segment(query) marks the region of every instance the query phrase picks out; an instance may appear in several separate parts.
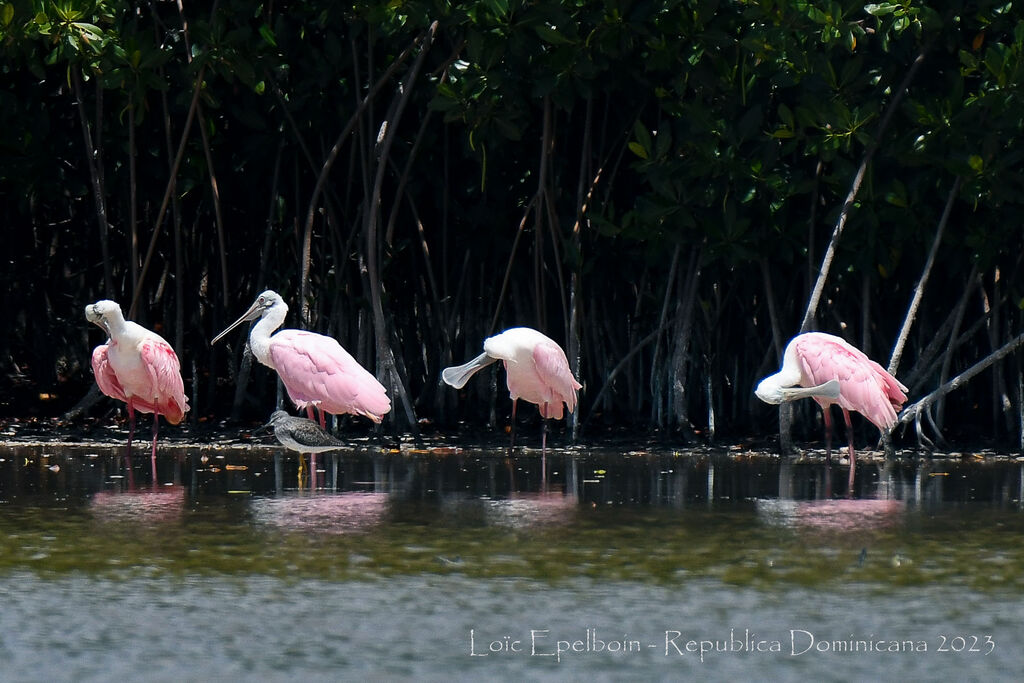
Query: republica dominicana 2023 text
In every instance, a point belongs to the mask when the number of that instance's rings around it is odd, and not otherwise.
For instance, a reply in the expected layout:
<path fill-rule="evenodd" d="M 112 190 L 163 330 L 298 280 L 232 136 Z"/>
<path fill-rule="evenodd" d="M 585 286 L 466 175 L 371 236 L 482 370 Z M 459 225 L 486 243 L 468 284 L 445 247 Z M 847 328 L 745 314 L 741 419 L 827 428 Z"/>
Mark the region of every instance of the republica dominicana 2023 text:
<path fill-rule="evenodd" d="M 792 628 L 781 634 L 765 636 L 751 629 L 729 629 L 728 633 L 713 637 L 702 636 L 677 629 L 666 629 L 652 638 L 640 638 L 626 634 L 619 636 L 606 635 L 595 628 L 587 627 L 582 634 L 578 632 L 567 638 L 547 628 L 530 629 L 520 633 L 489 634 L 471 628 L 468 635 L 468 655 L 475 658 L 521 656 L 553 659 L 559 662 L 572 656 L 603 655 L 621 656 L 647 652 L 666 657 L 694 657 L 703 662 L 715 656 L 746 655 L 778 655 L 790 657 L 803 657 L 817 654 L 868 655 L 951 653 L 967 656 L 987 656 L 996 649 L 996 641 L 991 634 L 939 633 L 925 637 L 911 636 L 888 637 L 875 634 L 846 634 L 841 637 L 827 636 L 808 629 Z"/>

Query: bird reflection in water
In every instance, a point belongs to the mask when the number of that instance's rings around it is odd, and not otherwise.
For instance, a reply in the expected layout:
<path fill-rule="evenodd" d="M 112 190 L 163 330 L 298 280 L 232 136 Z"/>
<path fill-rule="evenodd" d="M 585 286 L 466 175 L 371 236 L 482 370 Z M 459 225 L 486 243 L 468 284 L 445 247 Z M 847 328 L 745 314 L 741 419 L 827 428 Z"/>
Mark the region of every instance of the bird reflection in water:
<path fill-rule="evenodd" d="M 805 501 L 770 499 L 760 499 L 755 502 L 758 517 L 769 524 L 803 529 L 845 531 L 861 531 L 896 526 L 903 521 L 906 505 L 904 501 L 893 499 L 829 499 Z"/>
<path fill-rule="evenodd" d="M 489 524 L 519 529 L 551 526 L 568 525 L 574 520 L 579 509 L 577 496 L 556 491 L 551 492 L 517 493 L 505 499 L 488 499 L 484 500 L 486 520 Z"/>
<path fill-rule="evenodd" d="M 364 531 L 381 523 L 387 514 L 389 494 L 356 492 L 333 494 L 324 493 L 283 495 L 275 497 L 257 497 L 252 500 L 251 507 L 254 521 L 258 524 L 271 526 L 290 531 L 341 534 Z"/>
<path fill-rule="evenodd" d="M 108 522 L 121 522 L 135 524 L 143 523 L 156 524 L 178 521 L 182 518 L 186 500 L 186 488 L 178 485 L 170 485 L 158 488 L 117 491 L 101 491 L 94 494 L 90 502 L 89 509 L 96 518 Z"/>

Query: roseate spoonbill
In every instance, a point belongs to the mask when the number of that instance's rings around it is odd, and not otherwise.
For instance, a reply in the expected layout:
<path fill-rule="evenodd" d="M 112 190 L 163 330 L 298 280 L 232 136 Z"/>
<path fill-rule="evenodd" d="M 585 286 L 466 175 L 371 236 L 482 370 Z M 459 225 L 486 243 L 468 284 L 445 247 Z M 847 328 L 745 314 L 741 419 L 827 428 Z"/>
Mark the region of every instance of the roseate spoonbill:
<path fill-rule="evenodd" d="M 106 331 L 109 336 L 107 343 L 97 346 L 92 353 L 92 366 L 98 387 L 106 395 L 126 403 L 129 419 L 128 452 L 130 456 L 135 424 L 135 411 L 154 414 L 153 426 L 152 457 L 154 475 L 159 416 L 163 415 L 170 424 L 179 424 L 189 408 L 184 392 L 178 357 L 168 342 L 155 333 L 131 321 L 125 320 L 120 306 L 114 301 L 102 300 L 85 307 L 86 319 Z"/>
<path fill-rule="evenodd" d="M 260 319 L 250 331 L 249 342 L 253 354 L 260 363 L 277 371 L 291 399 L 299 409 L 305 408 L 312 419 L 314 406 L 319 409 L 321 427 L 325 426 L 324 413 L 363 415 L 377 424 L 392 407 L 385 388 L 333 338 L 304 330 L 285 329 L 271 335 L 285 320 L 289 308 L 275 291 L 267 290 L 260 294 L 250 308 L 237 320 L 211 340 L 213 345 L 241 323 Z"/>
<path fill-rule="evenodd" d="M 850 467 L 847 495 L 852 495 L 855 471 L 855 456 L 852 427 L 849 411 L 860 412 L 884 434 L 896 423 L 897 411 L 907 399 L 905 387 L 877 363 L 868 358 L 864 353 L 837 336 L 818 332 L 799 334 L 790 341 L 785 350 L 782 369 L 777 373 L 763 379 L 754 392 L 763 401 L 774 404 L 811 396 L 822 408 L 825 428 L 827 457 L 830 461 L 832 429 L 830 406 L 837 403 L 842 410 L 848 434 Z"/>
<path fill-rule="evenodd" d="M 514 446 L 514 432 L 517 401 L 521 398 L 538 405 L 542 418 L 562 419 L 564 403 L 569 412 L 574 412 L 577 401 L 577 391 L 582 387 L 572 375 L 565 353 L 559 345 L 543 334 L 531 328 L 515 327 L 486 339 L 483 344 L 484 352 L 464 365 L 449 367 L 443 370 L 442 377 L 445 382 L 456 389 L 461 389 L 477 371 L 499 360 L 503 361 L 506 369 L 508 388 L 513 401 L 512 418 L 512 441 Z M 546 433 L 542 435 L 542 451 L 546 446 Z"/>
<path fill-rule="evenodd" d="M 310 461 L 312 488 L 315 488 L 316 468 L 316 454 L 327 451 L 336 450 L 344 446 L 344 443 L 322 428 L 313 420 L 291 416 L 283 410 L 279 410 L 272 413 L 267 427 L 272 427 L 276 438 L 284 447 L 298 452 L 300 468 L 300 483 L 303 477 L 301 470 L 303 463 L 303 454 L 310 453 Z"/>

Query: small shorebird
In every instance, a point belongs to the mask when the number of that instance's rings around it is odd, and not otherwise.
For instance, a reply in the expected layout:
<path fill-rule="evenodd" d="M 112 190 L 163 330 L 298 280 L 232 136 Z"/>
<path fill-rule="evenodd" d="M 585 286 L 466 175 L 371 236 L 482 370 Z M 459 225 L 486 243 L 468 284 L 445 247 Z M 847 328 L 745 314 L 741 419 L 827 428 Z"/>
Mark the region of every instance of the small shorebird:
<path fill-rule="evenodd" d="M 303 454 L 310 453 L 310 461 L 312 488 L 315 488 L 316 470 L 316 454 L 327 451 L 336 450 L 345 446 L 345 444 L 323 429 L 314 421 L 309 419 L 293 416 L 282 410 L 273 412 L 266 426 L 273 428 L 276 439 L 287 448 L 298 452 L 300 468 L 299 478 L 302 482 Z"/>

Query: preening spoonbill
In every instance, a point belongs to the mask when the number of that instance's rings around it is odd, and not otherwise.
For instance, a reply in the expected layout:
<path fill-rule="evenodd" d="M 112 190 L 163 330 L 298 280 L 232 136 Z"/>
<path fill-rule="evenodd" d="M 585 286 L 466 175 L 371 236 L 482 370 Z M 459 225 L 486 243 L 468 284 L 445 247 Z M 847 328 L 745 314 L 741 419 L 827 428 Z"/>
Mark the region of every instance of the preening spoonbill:
<path fill-rule="evenodd" d="M 521 398 L 538 405 L 542 418 L 562 419 L 563 415 L 563 403 L 570 413 L 575 410 L 580 383 L 573 377 L 564 351 L 558 344 L 543 334 L 531 328 L 515 327 L 484 340 L 484 352 L 464 365 L 450 367 L 443 370 L 442 377 L 445 382 L 456 389 L 461 389 L 477 371 L 499 360 L 504 362 L 507 378 L 507 385 L 513 402 L 512 419 L 512 438 L 514 444 L 514 432 L 517 401 Z M 543 437 L 542 448 L 546 446 L 546 433 Z"/>
<path fill-rule="evenodd" d="M 832 424 L 829 407 L 837 403 L 842 410 L 849 437 L 850 470 L 847 495 L 852 495 L 855 471 L 855 456 L 852 427 L 849 410 L 861 413 L 884 433 L 888 432 L 896 422 L 898 410 L 907 399 L 905 387 L 877 363 L 868 358 L 863 352 L 837 336 L 818 332 L 800 334 L 791 340 L 785 350 L 782 369 L 777 373 L 763 379 L 755 390 L 757 397 L 771 405 L 810 396 L 822 407 L 826 434 L 826 452 L 830 459 Z"/>
<path fill-rule="evenodd" d="M 377 424 L 392 407 L 385 388 L 333 338 L 304 330 L 286 329 L 270 334 L 283 324 L 289 308 L 275 291 L 267 290 L 260 294 L 250 308 L 237 320 L 211 340 L 214 344 L 242 323 L 259 319 L 250 332 L 249 343 L 253 354 L 260 363 L 277 371 L 293 403 L 300 409 L 305 408 L 312 418 L 314 406 L 320 410 L 320 424 L 324 426 L 324 413 L 363 415 Z"/>
<path fill-rule="evenodd" d="M 168 342 L 155 333 L 131 321 L 125 320 L 119 305 L 115 301 L 101 300 L 84 307 L 87 320 L 104 329 L 109 336 L 107 343 L 97 346 L 92 353 L 92 366 L 98 387 L 106 395 L 126 403 L 130 423 L 128 443 L 128 452 L 130 456 L 135 424 L 135 411 L 154 414 L 152 452 L 155 473 L 155 462 L 159 415 L 163 415 L 170 424 L 179 424 L 189 408 L 184 392 L 178 357 Z"/>

